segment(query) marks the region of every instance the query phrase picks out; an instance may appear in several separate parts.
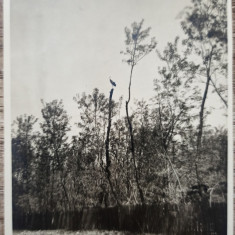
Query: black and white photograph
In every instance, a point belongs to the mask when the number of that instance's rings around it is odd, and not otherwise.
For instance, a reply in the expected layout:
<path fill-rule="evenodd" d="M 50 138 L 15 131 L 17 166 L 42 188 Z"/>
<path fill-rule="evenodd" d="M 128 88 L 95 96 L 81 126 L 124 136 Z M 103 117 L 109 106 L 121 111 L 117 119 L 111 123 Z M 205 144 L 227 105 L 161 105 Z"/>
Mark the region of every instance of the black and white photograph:
<path fill-rule="evenodd" d="M 226 0 L 68 0 L 10 0 L 10 11 L 11 135 L 12 229 L 13 235 L 106 235 L 110 234 L 123 235 L 145 234 L 170 235 L 226 235 L 228 231 L 228 169 L 229 109 L 230 111 L 229 92 L 230 83 L 228 70 L 230 61 L 228 46 L 230 41 L 228 35 L 228 13 L 231 9 Z"/>

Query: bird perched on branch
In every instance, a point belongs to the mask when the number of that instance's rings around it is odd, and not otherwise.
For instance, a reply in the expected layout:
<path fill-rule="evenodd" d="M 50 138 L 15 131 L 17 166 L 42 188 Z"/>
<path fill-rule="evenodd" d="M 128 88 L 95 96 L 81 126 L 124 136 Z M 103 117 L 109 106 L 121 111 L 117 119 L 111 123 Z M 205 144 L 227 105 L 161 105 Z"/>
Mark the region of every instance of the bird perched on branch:
<path fill-rule="evenodd" d="M 111 82 L 112 86 L 115 86 L 116 88 L 116 83 L 110 79 L 110 84 Z"/>

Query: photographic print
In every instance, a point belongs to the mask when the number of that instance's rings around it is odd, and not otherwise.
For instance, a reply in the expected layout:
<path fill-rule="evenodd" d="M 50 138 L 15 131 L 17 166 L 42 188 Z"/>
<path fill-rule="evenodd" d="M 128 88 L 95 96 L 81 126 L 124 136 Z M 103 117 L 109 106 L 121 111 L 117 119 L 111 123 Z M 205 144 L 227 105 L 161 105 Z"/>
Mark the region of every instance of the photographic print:
<path fill-rule="evenodd" d="M 228 99 L 229 82 L 228 75 L 228 25 L 228 9 L 226 0 L 151 0 L 147 1 L 133 0 L 55 0 L 48 1 L 10 0 L 10 13 L 11 113 L 12 199 L 13 235 L 96 234 L 136 234 L 187 235 L 196 234 L 227 235 L 228 147 L 228 110 L 230 109 Z"/>

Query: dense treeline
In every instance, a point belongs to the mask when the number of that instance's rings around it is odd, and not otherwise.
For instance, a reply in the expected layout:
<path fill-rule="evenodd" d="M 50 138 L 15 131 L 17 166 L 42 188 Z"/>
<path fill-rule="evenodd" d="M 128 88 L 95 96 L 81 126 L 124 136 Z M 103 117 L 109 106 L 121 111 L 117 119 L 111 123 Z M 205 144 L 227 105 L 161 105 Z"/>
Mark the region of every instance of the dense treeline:
<path fill-rule="evenodd" d="M 42 111 L 44 121 L 40 124 L 41 132 L 33 132 L 33 126 L 36 120 L 33 116 L 22 116 L 16 119 L 17 131 L 12 141 L 13 161 L 13 184 L 14 208 L 19 207 L 27 212 L 44 210 L 53 211 L 69 211 L 88 206 L 112 206 L 117 204 L 110 189 L 105 170 L 105 140 L 108 117 L 108 110 L 107 99 L 95 89 L 92 95 L 84 95 L 77 100 L 81 111 L 81 118 L 79 123 L 80 131 L 79 136 L 74 136 L 68 142 L 69 124 L 69 119 L 63 107 L 62 102 L 54 101 L 44 104 Z M 180 202 L 185 196 L 190 187 L 197 185 L 195 169 L 195 158 L 197 131 L 193 126 L 186 125 L 185 116 L 172 126 L 173 121 L 169 119 L 169 114 L 154 109 L 150 110 L 145 102 L 139 102 L 133 116 L 134 132 L 136 151 L 136 158 L 139 181 L 141 186 L 144 190 L 144 196 L 146 204 L 165 202 Z M 141 203 L 134 177 L 127 123 L 126 118 L 119 118 L 119 103 L 114 103 L 113 122 L 110 137 L 111 180 L 118 199 L 123 205 Z M 200 158 L 197 159 L 198 173 L 202 179 L 200 183 L 209 186 L 213 201 L 216 195 L 220 197 L 216 200 L 224 201 L 226 197 L 226 189 L 218 194 L 213 190 L 222 190 L 221 184 L 226 182 L 227 134 L 224 129 L 206 129 L 203 135 Z M 160 114 L 164 122 L 160 123 Z"/>
<path fill-rule="evenodd" d="M 56 100 L 49 102 L 42 101 L 42 116 L 41 121 L 31 115 L 21 115 L 15 120 L 12 137 L 12 154 L 13 208 L 14 212 L 37 213 L 55 213 L 75 211 L 88 207 L 108 207 L 124 205 L 133 205 L 188 204 L 196 201 L 211 204 L 215 202 L 226 202 L 227 168 L 227 133 L 226 128 L 216 128 L 206 122 L 206 116 L 210 114 L 205 103 L 213 90 L 219 97 L 222 105 L 227 108 L 226 87 L 227 70 L 226 59 L 227 48 L 226 1 L 205 1 L 193 0 L 193 7 L 185 9 L 184 19 L 181 24 L 185 34 L 185 39 L 176 38 L 172 43 L 168 43 L 163 51 L 160 51 L 154 37 L 147 43 L 151 28 L 143 29 L 143 21 L 131 24 L 131 28 L 125 28 L 126 40 L 126 50 L 121 52 L 125 55 L 125 61 L 130 67 L 130 77 L 127 100 L 123 101 L 122 96 L 117 102 L 111 98 L 117 86 L 103 94 L 96 87 L 91 94 L 79 94 L 74 97 L 78 110 L 78 116 L 76 126 L 78 133 L 75 137 L 70 135 L 71 128 L 70 118 L 65 109 L 62 101 Z M 131 86 L 134 81 L 134 69 L 148 53 L 156 53 L 161 61 L 157 77 L 153 80 L 155 95 L 150 101 L 137 101 L 130 107 L 132 101 L 131 92 Z M 39 129 L 34 127 L 39 122 Z M 125 109 L 126 115 L 122 114 Z"/>

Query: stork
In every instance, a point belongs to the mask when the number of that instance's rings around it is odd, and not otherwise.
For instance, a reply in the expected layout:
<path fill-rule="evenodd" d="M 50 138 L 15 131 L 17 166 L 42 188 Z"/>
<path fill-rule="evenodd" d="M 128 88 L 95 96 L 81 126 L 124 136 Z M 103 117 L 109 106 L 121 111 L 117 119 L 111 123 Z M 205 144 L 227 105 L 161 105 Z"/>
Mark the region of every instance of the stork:
<path fill-rule="evenodd" d="M 110 80 L 110 83 L 113 84 L 111 85 L 116 87 L 116 83 L 114 81 L 113 82 L 109 76 Z"/>

